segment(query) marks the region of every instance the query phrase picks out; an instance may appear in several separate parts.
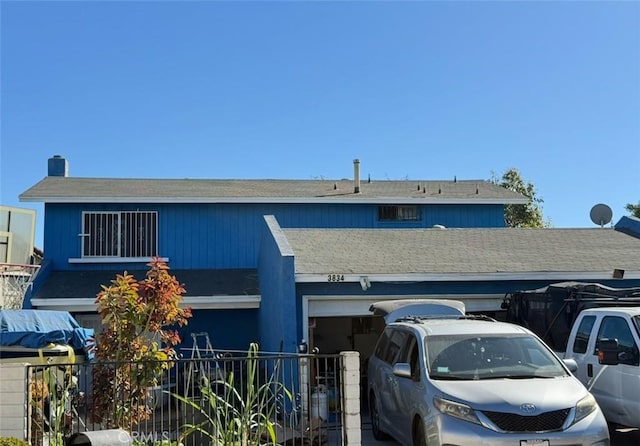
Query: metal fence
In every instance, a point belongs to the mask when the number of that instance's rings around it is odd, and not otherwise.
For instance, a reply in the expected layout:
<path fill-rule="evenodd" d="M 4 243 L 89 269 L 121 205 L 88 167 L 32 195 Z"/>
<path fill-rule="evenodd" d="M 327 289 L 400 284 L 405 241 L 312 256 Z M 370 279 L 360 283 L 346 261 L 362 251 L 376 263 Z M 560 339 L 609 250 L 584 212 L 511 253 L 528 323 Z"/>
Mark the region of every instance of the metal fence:
<path fill-rule="evenodd" d="M 119 428 L 130 432 L 133 444 L 148 445 L 264 444 L 273 442 L 284 445 L 345 444 L 344 419 L 344 363 L 342 355 L 253 355 L 227 352 L 210 358 L 184 359 L 162 363 L 162 374 L 149 378 L 144 371 L 157 370 L 148 363 L 101 363 L 55 364 L 43 366 L 28 366 L 26 387 L 28 406 L 25 419 L 29 440 L 33 446 L 64 445 L 74 433 Z"/>

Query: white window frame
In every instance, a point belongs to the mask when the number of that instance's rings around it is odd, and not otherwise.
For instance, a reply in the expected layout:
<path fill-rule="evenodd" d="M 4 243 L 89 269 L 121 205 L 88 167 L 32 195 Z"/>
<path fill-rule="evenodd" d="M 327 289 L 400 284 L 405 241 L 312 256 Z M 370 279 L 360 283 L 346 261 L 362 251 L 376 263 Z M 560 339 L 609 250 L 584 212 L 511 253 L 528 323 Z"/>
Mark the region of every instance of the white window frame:
<path fill-rule="evenodd" d="M 131 259 L 150 258 L 158 255 L 158 211 L 82 211 L 82 228 L 81 259 Z M 112 239 L 105 241 L 104 237 Z M 139 230 L 145 231 L 142 235 Z M 104 231 L 100 236 L 99 231 Z"/>

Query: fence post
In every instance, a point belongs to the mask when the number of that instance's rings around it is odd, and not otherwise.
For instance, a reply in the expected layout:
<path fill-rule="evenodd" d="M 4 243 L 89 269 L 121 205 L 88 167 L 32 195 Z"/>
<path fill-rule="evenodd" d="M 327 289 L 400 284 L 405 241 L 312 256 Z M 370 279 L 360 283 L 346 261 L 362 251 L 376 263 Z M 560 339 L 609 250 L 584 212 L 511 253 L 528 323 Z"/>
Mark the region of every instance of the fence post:
<path fill-rule="evenodd" d="M 26 364 L 20 363 L 8 363 L 0 365 L 0 392 L 2 395 L 2 407 L 0 411 L 0 437 L 14 437 L 23 440 L 28 440 L 28 426 L 27 421 L 29 417 L 30 405 L 29 406 L 27 371 Z"/>
<path fill-rule="evenodd" d="M 304 424 L 308 420 L 309 414 L 309 397 L 311 389 L 310 385 L 309 368 L 309 358 L 305 356 L 301 356 L 299 362 L 299 385 L 301 401 L 300 403 L 302 412 L 301 413 L 300 419 Z M 295 406 L 295 400 L 294 403 Z"/>
<path fill-rule="evenodd" d="M 360 363 L 359 352 L 354 351 L 340 352 L 342 363 L 342 375 L 341 380 L 343 389 L 343 410 L 342 414 L 343 418 L 343 426 L 344 444 L 351 446 L 361 446 L 361 425 L 360 402 Z"/>

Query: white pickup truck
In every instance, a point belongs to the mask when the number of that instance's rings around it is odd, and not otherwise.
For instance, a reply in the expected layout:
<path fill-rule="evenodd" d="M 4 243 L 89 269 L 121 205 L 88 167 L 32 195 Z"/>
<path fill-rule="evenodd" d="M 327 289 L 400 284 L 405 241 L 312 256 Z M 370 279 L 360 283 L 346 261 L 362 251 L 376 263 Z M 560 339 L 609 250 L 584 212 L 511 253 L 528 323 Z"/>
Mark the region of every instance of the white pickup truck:
<path fill-rule="evenodd" d="M 565 358 L 575 360 L 578 367 L 575 374 L 591 392 L 596 399 L 609 423 L 630 427 L 640 427 L 640 306 L 634 307 L 605 307 L 586 309 L 580 312 L 572 327 L 567 343 Z"/>

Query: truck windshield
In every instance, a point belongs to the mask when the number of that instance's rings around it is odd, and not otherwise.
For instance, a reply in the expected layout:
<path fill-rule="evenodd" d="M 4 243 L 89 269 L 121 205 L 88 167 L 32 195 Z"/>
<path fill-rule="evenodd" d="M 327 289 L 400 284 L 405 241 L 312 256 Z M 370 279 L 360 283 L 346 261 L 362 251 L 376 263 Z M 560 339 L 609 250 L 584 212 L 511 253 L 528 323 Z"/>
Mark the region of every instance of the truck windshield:
<path fill-rule="evenodd" d="M 537 338 L 527 335 L 515 335 L 511 334 L 495 335 L 476 334 L 476 335 L 445 335 L 428 337 L 425 341 L 425 347 L 428 354 L 427 363 L 431 379 L 459 380 L 512 379 L 543 378 L 552 378 L 569 375 L 556 357 Z"/>

